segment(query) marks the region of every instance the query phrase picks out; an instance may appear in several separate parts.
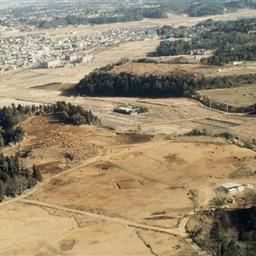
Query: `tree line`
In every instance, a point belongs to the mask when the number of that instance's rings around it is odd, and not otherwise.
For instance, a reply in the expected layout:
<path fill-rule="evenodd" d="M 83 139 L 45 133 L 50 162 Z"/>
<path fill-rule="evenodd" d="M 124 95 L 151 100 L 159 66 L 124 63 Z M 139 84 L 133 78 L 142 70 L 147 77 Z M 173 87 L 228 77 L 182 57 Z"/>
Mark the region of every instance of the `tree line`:
<path fill-rule="evenodd" d="M 122 22 L 137 21 L 143 20 L 145 18 L 152 18 L 159 19 L 167 17 L 165 9 L 158 7 L 152 8 L 126 8 L 118 9 L 108 13 L 103 13 L 94 17 L 70 15 L 63 17 L 56 17 L 46 20 L 40 20 L 42 21 L 34 20 L 30 23 L 37 26 L 40 28 L 50 28 L 59 26 L 78 25 L 83 25 L 90 24 L 92 25 L 114 23 Z"/>
<path fill-rule="evenodd" d="M 214 0 L 216 1 L 208 0 L 178 0 L 180 1 L 174 0 L 161 0 L 163 1 L 158 1 L 158 4 L 162 7 L 168 8 L 168 9 L 176 12 L 177 13 L 185 13 L 189 15 L 194 17 L 199 16 L 213 15 L 222 14 L 228 12 L 234 12 L 241 8 L 250 8 L 254 9 L 256 8 L 256 4 L 254 0 Z"/>
<path fill-rule="evenodd" d="M 137 75 L 137 74 L 123 72 L 119 73 L 115 73 L 102 70 L 97 70 L 86 76 L 71 90 L 77 95 L 96 96 L 117 96 L 140 97 L 181 97 L 185 96 L 189 97 L 194 94 L 196 90 L 201 89 L 219 88 L 234 87 L 243 84 L 254 83 L 256 80 L 256 74 L 235 76 L 213 77 L 196 77 L 188 74 L 176 73 L 164 75 L 161 76 L 152 74 Z"/>
<path fill-rule="evenodd" d="M 158 30 L 158 34 L 165 38 L 173 37 L 178 39 L 167 40 L 161 41 L 155 52 L 156 56 L 169 56 L 205 53 L 208 49 L 213 52 L 213 56 L 202 59 L 202 63 L 207 64 L 220 65 L 234 61 L 256 61 L 256 33 L 252 32 L 256 29 L 256 18 L 250 18 L 233 21 L 216 21 L 208 20 L 197 25 L 191 28 L 174 28 L 166 26 Z M 176 38 L 184 31 L 186 38 Z"/>
<path fill-rule="evenodd" d="M 75 105 L 70 103 L 66 103 L 65 101 L 59 101 L 54 104 L 48 105 L 46 105 L 32 106 L 31 111 L 32 114 L 37 115 L 51 114 L 57 121 L 67 124 L 78 125 L 86 124 L 88 125 L 95 124 L 99 121 L 97 117 L 93 115 L 93 114 L 90 110 L 86 110 L 79 105 Z"/>
<path fill-rule="evenodd" d="M 68 124 L 78 125 L 87 124 L 89 125 L 98 122 L 98 118 L 95 116 L 93 114 L 90 110 L 86 110 L 79 105 L 74 105 L 70 103 L 67 103 L 63 101 L 60 101 L 55 104 L 46 106 L 43 106 L 43 112 L 53 114 L 55 118 L 61 122 Z"/>
<path fill-rule="evenodd" d="M 218 209 L 214 214 L 214 220 L 209 233 L 209 238 L 205 240 L 204 247 L 213 252 L 217 255 L 224 256 L 254 256 L 256 249 L 256 225 L 255 219 L 256 215 L 255 200 L 255 193 L 252 192 L 252 200 L 254 200 L 254 205 L 247 208 L 246 206 L 242 206 L 242 208 L 236 209 L 229 211 Z"/>

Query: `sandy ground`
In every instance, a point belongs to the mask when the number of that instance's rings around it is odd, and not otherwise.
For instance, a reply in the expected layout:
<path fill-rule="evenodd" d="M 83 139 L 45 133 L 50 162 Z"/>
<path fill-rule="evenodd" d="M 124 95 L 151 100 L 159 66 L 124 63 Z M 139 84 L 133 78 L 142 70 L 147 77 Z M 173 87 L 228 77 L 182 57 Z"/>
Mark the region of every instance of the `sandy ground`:
<path fill-rule="evenodd" d="M 77 225 L 73 219 L 66 217 L 60 218 L 49 214 L 44 210 L 38 207 L 30 206 L 21 203 L 17 203 L 0 210 L 0 217 L 2 226 L 0 238 L 0 255 L 36 255 L 36 253 L 43 245 L 46 249 L 52 243 L 58 241 L 59 237 L 64 236 L 67 232 L 71 232 Z"/>

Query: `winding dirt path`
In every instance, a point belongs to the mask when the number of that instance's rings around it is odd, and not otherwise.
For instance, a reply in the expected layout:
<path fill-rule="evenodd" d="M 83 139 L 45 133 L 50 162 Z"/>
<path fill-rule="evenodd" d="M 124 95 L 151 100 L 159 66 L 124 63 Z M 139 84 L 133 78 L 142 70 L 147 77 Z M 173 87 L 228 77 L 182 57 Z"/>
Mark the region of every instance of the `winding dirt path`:
<path fill-rule="evenodd" d="M 199 255 L 206 256 L 206 255 L 192 240 L 188 238 L 188 234 L 186 232 L 186 225 L 189 219 L 192 214 L 191 213 L 185 216 L 184 217 L 177 228 L 163 228 L 146 224 L 136 222 L 128 220 L 123 218 L 117 217 L 113 217 L 103 214 L 93 213 L 88 211 L 75 209 L 39 201 L 26 199 L 35 193 L 43 190 L 53 181 L 58 178 L 62 176 L 70 173 L 76 170 L 87 166 L 91 164 L 95 163 L 100 160 L 108 160 L 112 157 L 123 155 L 124 152 L 121 149 L 118 153 L 113 153 L 106 148 L 104 149 L 100 155 L 89 159 L 83 162 L 79 165 L 73 167 L 57 174 L 40 183 L 30 190 L 21 195 L 17 197 L 1 203 L 0 205 L 0 209 L 5 207 L 15 202 L 20 202 L 40 207 L 44 207 L 58 210 L 66 212 L 73 213 L 85 216 L 92 217 L 99 220 L 117 223 L 119 223 L 125 226 L 133 228 L 137 230 L 143 230 L 157 232 L 165 234 L 182 238 L 188 242 L 192 247 Z M 147 143 L 140 145 L 140 149 L 147 147 Z M 132 149 L 129 153 L 132 153 Z M 163 142 L 163 144 L 168 142 Z"/>

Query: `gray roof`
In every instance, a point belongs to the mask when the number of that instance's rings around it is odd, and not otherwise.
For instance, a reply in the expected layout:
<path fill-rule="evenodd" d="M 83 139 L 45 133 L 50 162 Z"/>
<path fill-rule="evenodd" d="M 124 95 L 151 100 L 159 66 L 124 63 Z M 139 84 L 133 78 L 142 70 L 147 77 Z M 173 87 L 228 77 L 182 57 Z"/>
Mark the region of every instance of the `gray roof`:
<path fill-rule="evenodd" d="M 220 186 L 226 189 L 235 189 L 239 187 L 240 186 L 242 185 L 235 183 L 225 183 L 227 184 L 223 184 Z"/>

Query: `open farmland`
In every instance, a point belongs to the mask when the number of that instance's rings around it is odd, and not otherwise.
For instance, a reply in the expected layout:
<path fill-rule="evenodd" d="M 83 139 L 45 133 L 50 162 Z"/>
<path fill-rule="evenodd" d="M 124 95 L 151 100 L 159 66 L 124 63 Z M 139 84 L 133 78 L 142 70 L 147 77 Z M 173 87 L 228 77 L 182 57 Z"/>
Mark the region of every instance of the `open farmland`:
<path fill-rule="evenodd" d="M 49 139 L 55 142 L 54 150 L 58 152 L 66 145 L 71 152 L 76 152 L 76 147 L 80 142 L 80 148 L 89 150 L 94 144 L 104 150 L 83 159 L 71 161 L 67 170 L 57 171 L 55 167 L 42 171 L 45 180 L 29 193 L 15 203 L 3 204 L 0 212 L 4 233 L 9 235 L 0 240 L 0 255 L 34 255 L 39 256 L 70 255 L 101 255 L 103 251 L 105 256 L 142 255 L 150 256 L 152 250 L 155 254 L 163 256 L 192 256 L 196 249 L 184 239 L 183 219 L 192 209 L 191 203 L 188 199 L 187 192 L 192 188 L 198 188 L 200 195 L 200 204 L 205 206 L 213 194 L 214 188 L 218 185 L 230 180 L 228 176 L 240 168 L 252 170 L 256 163 L 255 152 L 228 144 L 222 139 L 202 137 L 184 137 L 172 139 L 163 136 L 127 135 L 120 135 L 86 126 L 77 127 L 52 124 L 49 119 L 36 117 L 23 124 L 27 134 L 27 138 L 20 146 L 21 150 L 31 143 L 28 138 L 35 136 L 39 138 L 43 144 Z M 43 169 L 47 166 L 42 163 L 49 161 L 48 148 L 45 144 L 40 150 L 33 147 L 28 159 L 39 160 Z M 243 176 L 238 179 L 232 181 L 256 183 L 256 177 Z M 42 129 L 37 133 L 31 129 L 37 123 Z M 49 133 L 48 139 L 43 132 L 47 129 Z M 67 136 L 69 141 L 65 142 Z"/>
<path fill-rule="evenodd" d="M 202 90 L 198 91 L 199 94 L 207 97 L 213 101 L 225 104 L 227 104 L 230 106 L 238 107 L 243 106 L 243 107 L 250 106 L 254 104 L 256 104 L 256 85 L 252 86 L 246 86 L 234 88 L 214 89 L 206 90 Z"/>
<path fill-rule="evenodd" d="M 211 65 L 193 64 L 166 64 L 162 63 L 158 64 L 148 63 L 139 63 L 129 62 L 119 66 L 115 66 L 112 70 L 112 72 L 119 73 L 123 72 L 132 73 L 139 75 L 149 74 L 162 75 L 167 75 L 171 73 L 178 73 L 194 75 L 200 75 L 213 77 L 218 76 L 224 76 L 239 75 L 252 74 L 256 72 L 256 62 L 248 62 L 238 66 L 233 66 L 235 65 L 228 64 L 222 67 L 218 66 Z"/>

